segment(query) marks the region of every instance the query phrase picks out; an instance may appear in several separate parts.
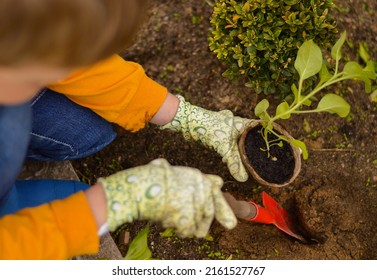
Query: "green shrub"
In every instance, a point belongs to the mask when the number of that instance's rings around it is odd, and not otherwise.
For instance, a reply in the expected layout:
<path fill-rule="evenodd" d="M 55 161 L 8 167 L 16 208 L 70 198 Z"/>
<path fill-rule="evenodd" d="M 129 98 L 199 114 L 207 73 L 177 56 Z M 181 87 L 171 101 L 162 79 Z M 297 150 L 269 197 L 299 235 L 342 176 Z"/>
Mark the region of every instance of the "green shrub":
<path fill-rule="evenodd" d="M 237 80 L 241 77 L 247 77 L 246 85 L 254 88 L 257 93 L 273 94 L 285 96 L 290 92 L 290 86 L 297 77 L 292 77 L 297 75 L 293 65 L 298 49 L 304 41 L 314 39 L 323 50 L 329 49 L 335 40 L 336 29 L 335 20 L 329 13 L 330 9 L 334 6 L 331 0 L 245 0 L 241 1 L 229 0 L 219 0 L 215 2 L 211 22 L 212 30 L 209 37 L 209 47 L 217 56 L 219 60 L 226 64 L 229 68 L 222 74 L 231 80 Z"/>

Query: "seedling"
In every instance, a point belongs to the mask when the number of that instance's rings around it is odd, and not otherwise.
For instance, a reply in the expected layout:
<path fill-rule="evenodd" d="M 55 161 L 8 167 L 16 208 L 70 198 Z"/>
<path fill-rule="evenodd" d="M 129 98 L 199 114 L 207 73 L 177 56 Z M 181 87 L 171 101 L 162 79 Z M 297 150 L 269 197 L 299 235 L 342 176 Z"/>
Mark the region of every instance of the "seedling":
<path fill-rule="evenodd" d="M 141 230 L 131 242 L 129 248 L 125 257 L 125 260 L 148 260 L 152 259 L 152 254 L 150 249 L 149 249 L 147 240 L 149 231 L 149 227 L 147 226 Z"/>
<path fill-rule="evenodd" d="M 335 66 L 331 74 L 323 58 L 321 50 L 312 40 L 305 41 L 299 49 L 297 55 L 294 66 L 299 75 L 299 80 L 297 84 L 292 84 L 291 89 L 295 99 L 289 104 L 286 100 L 278 105 L 274 115 L 270 115 L 267 111 L 270 105 L 267 99 L 261 100 L 256 106 L 254 110 L 256 116 L 262 120 L 262 135 L 266 144 L 266 151 L 270 158 L 270 147 L 274 145 L 282 146 L 282 141 L 287 141 L 292 145 L 300 148 L 304 159 L 308 159 L 308 152 L 305 143 L 297 139 L 290 140 L 279 134 L 273 130 L 273 123 L 281 119 L 288 119 L 294 114 L 303 114 L 325 112 L 336 114 L 340 117 L 344 118 L 350 113 L 350 105 L 340 96 L 332 93 L 328 93 L 323 96 L 318 103 L 315 109 L 308 108 L 312 103 L 319 92 L 329 86 L 344 80 L 356 80 L 364 82 L 365 86 L 365 91 L 369 93 L 372 87 L 372 80 L 376 79 L 376 75 L 373 62 L 371 61 L 366 62 L 366 66 L 364 68 L 355 61 L 350 61 L 345 64 L 342 71 L 340 71 L 340 61 L 342 57 L 341 49 L 346 39 L 346 32 L 344 32 L 332 48 L 331 55 L 335 62 Z M 316 75 L 319 75 L 318 83 L 313 90 L 304 95 L 305 80 Z M 269 140 L 269 134 L 274 134 L 277 138 L 273 140 Z"/>
<path fill-rule="evenodd" d="M 361 59 L 366 63 L 370 61 L 371 59 L 371 57 L 368 50 L 369 49 L 367 44 L 365 43 L 361 43 L 359 46 L 358 53 Z M 377 101 L 377 86 L 375 83 L 372 87 L 372 92 L 369 96 L 370 101 L 376 103 Z M 377 61 L 373 61 L 375 70 L 377 70 Z"/>

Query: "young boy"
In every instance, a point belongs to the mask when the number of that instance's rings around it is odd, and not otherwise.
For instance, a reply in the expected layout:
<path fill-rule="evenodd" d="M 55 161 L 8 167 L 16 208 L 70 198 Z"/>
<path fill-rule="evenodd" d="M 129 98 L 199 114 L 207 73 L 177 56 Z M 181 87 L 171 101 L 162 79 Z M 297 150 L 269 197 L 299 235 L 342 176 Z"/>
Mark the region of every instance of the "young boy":
<path fill-rule="evenodd" d="M 233 176 L 240 181 L 247 181 L 247 174 L 241 162 L 237 147 L 237 140 L 243 128 L 250 120 L 235 117 L 230 111 L 212 112 L 190 104 L 181 97 L 170 94 L 167 89 L 148 78 L 140 65 L 125 61 L 116 54 L 123 50 L 130 42 L 145 11 L 146 0 L 2 0 L 0 4 L 0 175 L 0 259 L 64 259 L 81 254 L 95 253 L 98 249 L 99 235 L 124 223 L 139 219 L 146 219 L 161 222 L 164 227 L 173 227 L 179 235 L 203 237 L 208 231 L 212 221 L 216 218 L 224 227 L 231 229 L 236 225 L 236 218 L 221 194 L 222 180 L 218 176 L 203 174 L 199 170 L 187 167 L 171 166 L 166 160 L 158 159 L 146 165 L 122 171 L 106 178 L 102 178 L 92 187 L 68 181 L 15 181 L 25 158 L 40 160 L 68 160 L 83 157 L 94 153 L 110 143 L 116 135 L 110 124 L 115 123 L 131 131 L 136 131 L 144 127 L 147 122 L 182 133 L 186 139 L 194 139 L 216 150 L 223 158 Z"/>

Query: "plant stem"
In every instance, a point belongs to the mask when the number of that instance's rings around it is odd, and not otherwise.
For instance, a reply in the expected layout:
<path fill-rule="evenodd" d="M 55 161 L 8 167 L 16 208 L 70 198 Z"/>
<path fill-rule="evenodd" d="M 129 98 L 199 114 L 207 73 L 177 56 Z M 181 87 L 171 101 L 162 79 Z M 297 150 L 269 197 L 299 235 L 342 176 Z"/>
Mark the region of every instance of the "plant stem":
<path fill-rule="evenodd" d="M 279 135 L 272 129 L 267 129 L 268 127 L 272 127 L 272 125 L 276 120 L 281 119 L 282 116 L 290 114 L 321 112 L 326 110 L 321 110 L 317 109 L 300 111 L 299 109 L 305 101 L 309 99 L 317 93 L 323 89 L 333 84 L 344 80 L 354 78 L 349 76 L 344 76 L 343 73 L 336 73 L 329 79 L 321 85 L 317 87 L 311 92 L 303 98 L 301 100 L 301 93 L 302 89 L 303 81 L 304 80 L 300 79 L 297 97 L 291 105 L 289 110 L 279 115 L 276 115 L 273 117 L 268 116 L 268 120 L 266 125 L 263 130 L 263 137 L 265 141 L 267 152 L 268 150 L 268 158 L 270 155 L 269 151 L 270 149 L 270 143 L 268 140 L 268 133 L 270 132 L 280 139 L 289 142 L 289 140 Z"/>
<path fill-rule="evenodd" d="M 343 76 L 342 77 L 343 73 L 340 73 L 335 75 L 335 74 L 327 81 L 320 86 L 316 88 L 310 93 L 303 98 L 298 101 L 296 102 L 298 103 L 293 102 L 289 110 L 279 115 L 277 115 L 269 119 L 268 124 L 271 124 L 278 119 L 285 115 L 300 112 L 306 112 L 304 111 L 297 110 L 305 101 L 309 99 L 316 94 L 316 93 L 329 86 L 340 81 L 353 78 L 354 77 L 347 76 Z M 298 92 L 298 96 L 301 96 L 302 84 L 303 81 L 300 79 L 299 87 Z"/>
<path fill-rule="evenodd" d="M 270 148 L 272 145 L 270 144 L 275 144 L 273 143 L 282 140 L 288 142 L 290 141 L 283 136 L 277 133 L 272 129 L 271 130 L 264 127 L 262 128 L 263 132 L 263 136 L 262 136 L 265 141 L 266 146 L 266 150 L 268 154 L 268 157 L 270 157 Z M 268 133 L 270 133 L 276 136 L 278 138 L 270 141 L 268 139 Z"/>

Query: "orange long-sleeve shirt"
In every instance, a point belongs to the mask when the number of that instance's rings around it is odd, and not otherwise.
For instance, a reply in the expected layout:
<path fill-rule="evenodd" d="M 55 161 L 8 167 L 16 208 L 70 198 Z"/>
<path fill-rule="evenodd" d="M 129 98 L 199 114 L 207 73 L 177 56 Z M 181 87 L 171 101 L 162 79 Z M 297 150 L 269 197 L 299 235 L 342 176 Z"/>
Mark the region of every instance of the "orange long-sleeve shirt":
<path fill-rule="evenodd" d="M 97 227 L 85 196 L 83 192 L 79 192 L 63 200 L 57 200 L 48 204 L 33 208 L 27 208 L 14 214 L 4 216 L 0 220 L 0 259 L 67 259 L 77 255 L 84 254 L 97 253 L 99 246 L 99 240 L 97 234 Z"/>
<path fill-rule="evenodd" d="M 167 89 L 154 81 L 147 76 L 142 67 L 138 64 L 126 61 L 116 54 L 106 60 L 102 61 L 91 67 L 76 71 L 66 79 L 55 84 L 47 86 L 51 89 L 63 94 L 76 103 L 89 108 L 110 122 L 116 123 L 128 130 L 132 131 L 136 131 L 142 128 L 151 119 L 161 106 L 167 95 Z"/>
<path fill-rule="evenodd" d="M 0 218 L 0 259 L 66 259 L 76 255 L 93 253 L 97 252 L 99 241 L 94 220 L 85 197 L 81 192 L 63 200 L 53 202 L 39 207 L 22 210 L 14 214 Z M 167 89 L 147 77 L 142 67 L 135 63 L 125 61 L 120 57 L 116 55 L 87 68 L 77 70 L 66 79 L 48 86 L 53 90 L 64 94 L 76 103 L 89 108 L 110 122 L 116 123 L 129 131 L 136 131 L 142 128 L 151 119 L 161 106 L 167 95 Z"/>

